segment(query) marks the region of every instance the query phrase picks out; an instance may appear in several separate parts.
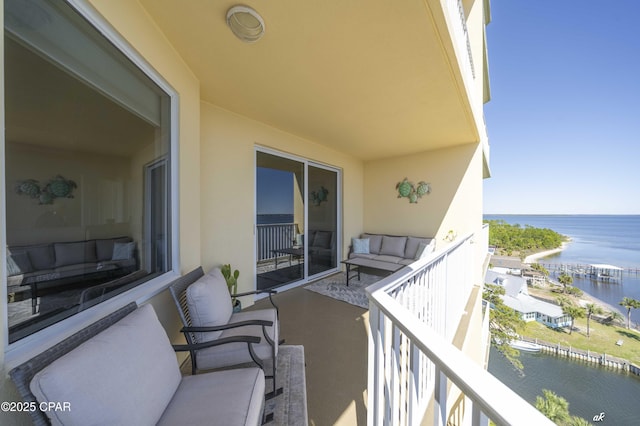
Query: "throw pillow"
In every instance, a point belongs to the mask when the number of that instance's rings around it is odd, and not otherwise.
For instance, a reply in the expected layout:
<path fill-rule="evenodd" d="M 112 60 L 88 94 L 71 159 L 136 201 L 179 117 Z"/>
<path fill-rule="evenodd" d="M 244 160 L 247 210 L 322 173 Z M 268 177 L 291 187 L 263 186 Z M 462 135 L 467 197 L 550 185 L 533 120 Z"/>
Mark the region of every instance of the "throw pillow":
<path fill-rule="evenodd" d="M 133 254 L 135 246 L 134 242 L 123 243 L 115 242 L 113 248 L 112 260 L 125 260 L 133 258 Z"/>
<path fill-rule="evenodd" d="M 362 239 L 352 238 L 352 242 L 353 252 L 355 254 L 368 254 L 370 253 L 369 248 L 370 241 L 368 238 L 364 239 Z"/>
<path fill-rule="evenodd" d="M 26 252 L 13 254 L 9 254 L 7 251 L 6 261 L 7 261 L 7 276 L 14 276 L 34 271 L 33 270 L 30 260 Z"/>
<path fill-rule="evenodd" d="M 18 275 L 22 272 L 18 266 L 13 259 L 11 255 L 7 254 L 6 258 L 7 270 L 7 275 L 10 276 Z"/>
<path fill-rule="evenodd" d="M 196 281 L 187 288 L 186 293 L 186 299 L 193 326 L 198 327 L 217 326 L 227 324 L 232 314 L 232 306 L 228 288 L 224 277 L 218 267 Z M 222 334 L 222 330 L 213 332 L 199 333 L 193 333 L 199 342 L 203 342 L 215 340 Z"/>

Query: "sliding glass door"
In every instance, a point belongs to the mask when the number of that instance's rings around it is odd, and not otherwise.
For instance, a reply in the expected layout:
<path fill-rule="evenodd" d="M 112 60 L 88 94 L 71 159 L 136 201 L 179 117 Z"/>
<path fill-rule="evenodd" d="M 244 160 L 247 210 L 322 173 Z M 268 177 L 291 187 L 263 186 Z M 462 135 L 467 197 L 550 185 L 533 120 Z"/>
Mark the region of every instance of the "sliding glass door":
<path fill-rule="evenodd" d="M 338 205 L 339 201 L 339 178 L 338 171 L 332 168 L 311 163 L 303 159 L 259 150 L 256 154 L 256 280 L 258 289 L 273 288 L 307 280 L 311 276 L 327 273 L 337 268 L 339 240 Z"/>
<path fill-rule="evenodd" d="M 337 171 L 313 165 L 308 165 L 308 180 L 309 184 L 308 193 L 308 242 L 307 247 L 308 269 L 309 275 L 316 275 L 336 268 L 337 264 L 338 230 L 337 200 L 338 188 L 338 175 Z"/>

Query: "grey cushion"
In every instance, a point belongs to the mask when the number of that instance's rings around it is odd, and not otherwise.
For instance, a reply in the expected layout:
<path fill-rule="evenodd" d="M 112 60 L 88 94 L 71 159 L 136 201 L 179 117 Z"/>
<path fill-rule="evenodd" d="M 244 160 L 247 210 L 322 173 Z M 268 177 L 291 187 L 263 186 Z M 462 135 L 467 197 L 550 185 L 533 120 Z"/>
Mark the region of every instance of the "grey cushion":
<path fill-rule="evenodd" d="M 421 238 L 408 236 L 405 249 L 404 257 L 408 259 L 417 259 L 416 254 L 420 243 L 424 243 L 426 245 L 433 239 L 429 238 Z"/>
<path fill-rule="evenodd" d="M 370 240 L 366 238 L 364 239 L 359 239 L 353 238 L 352 241 L 353 253 L 356 254 L 370 254 L 369 247 Z"/>
<path fill-rule="evenodd" d="M 199 369 L 212 369 L 252 362 L 246 343 L 231 343 L 197 351 L 196 356 L 197 364 Z M 225 330 L 221 333 L 220 338 L 230 337 L 242 335 L 256 336 L 261 338 L 261 343 L 252 345 L 256 354 L 261 360 L 272 359 L 272 348 L 265 338 L 262 330 L 262 326 L 245 326 Z M 267 334 L 272 341 L 278 342 L 279 336 L 277 313 L 275 309 L 261 309 L 263 310 L 247 311 L 233 313 L 229 321 L 231 323 L 257 319 L 271 321 L 275 326 L 265 327 Z M 277 353 L 278 345 L 276 345 L 276 357 Z"/>
<path fill-rule="evenodd" d="M 382 235 L 376 234 L 369 234 L 365 233 L 363 234 L 362 234 L 361 238 L 368 238 L 370 241 L 370 248 L 369 246 L 370 253 L 375 254 L 380 254 L 381 244 L 382 246 Z"/>
<path fill-rule="evenodd" d="M 29 246 L 26 251 L 28 252 L 31 264 L 35 270 L 41 270 L 50 269 L 55 267 L 55 260 L 53 248 L 52 244 L 46 244 L 44 245 L 37 245 Z"/>
<path fill-rule="evenodd" d="M 123 242 L 114 242 L 112 257 L 111 260 L 124 260 L 133 258 L 134 251 L 135 247 L 135 242 L 129 242 L 125 243 Z"/>
<path fill-rule="evenodd" d="M 174 351 L 151 305 L 144 305 L 102 332 L 55 361 L 35 375 L 30 384 L 30 388 L 39 402 L 69 402 L 72 409 L 68 411 L 46 411 L 53 425 L 125 424 L 132 425 L 154 424 L 159 420 L 180 384 L 181 376 Z"/>
<path fill-rule="evenodd" d="M 390 263 L 400 263 L 400 262 L 405 259 L 403 257 L 386 255 L 378 255 L 373 258 L 373 260 Z"/>
<path fill-rule="evenodd" d="M 101 239 L 95 240 L 96 246 L 97 260 L 100 261 L 107 260 L 111 260 L 113 255 L 114 243 L 116 242 L 125 243 L 133 241 L 128 237 L 116 237 L 118 238 L 105 239 Z"/>
<path fill-rule="evenodd" d="M 386 255 L 400 257 L 404 257 L 405 250 L 407 239 L 407 237 L 395 237 L 384 235 L 382 238 L 382 245 L 380 251 L 380 255 Z"/>
<path fill-rule="evenodd" d="M 369 253 L 351 253 L 349 256 L 350 259 L 357 258 L 373 259 L 380 255 Z"/>
<path fill-rule="evenodd" d="M 313 240 L 313 242 L 312 246 L 316 247 L 325 248 L 330 248 L 331 244 L 332 232 L 328 231 L 317 231 Z"/>
<path fill-rule="evenodd" d="M 227 324 L 231 317 L 233 309 L 231 299 L 226 281 L 219 268 L 216 268 L 204 275 L 186 289 L 186 299 L 193 326 L 198 327 L 214 326 Z M 199 342 L 204 342 L 218 339 L 222 331 L 202 333 L 194 333 Z"/>
<path fill-rule="evenodd" d="M 253 426 L 261 425 L 265 386 L 264 372 L 257 368 L 244 368 L 184 377 L 175 395 L 157 425 L 172 425 Z"/>
<path fill-rule="evenodd" d="M 97 261 L 96 254 L 96 244 L 94 240 L 89 241 L 62 243 L 53 243 L 55 254 L 55 266 L 58 267 L 93 262 Z"/>

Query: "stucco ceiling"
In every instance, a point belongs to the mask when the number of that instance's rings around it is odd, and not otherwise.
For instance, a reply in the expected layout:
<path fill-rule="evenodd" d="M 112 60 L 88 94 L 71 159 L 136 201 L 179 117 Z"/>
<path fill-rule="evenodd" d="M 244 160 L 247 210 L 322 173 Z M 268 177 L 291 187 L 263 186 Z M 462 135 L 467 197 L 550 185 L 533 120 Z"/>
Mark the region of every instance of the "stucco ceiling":
<path fill-rule="evenodd" d="M 440 1 L 424 0 L 389 1 L 385 0 L 313 1 L 288 0 L 243 2 L 258 11 L 265 21 L 266 31 L 264 38 L 253 44 L 243 43 L 232 34 L 225 22 L 226 12 L 235 2 L 212 0 L 139 0 L 200 81 L 202 100 L 302 137 L 354 155 L 365 160 L 406 154 L 470 142 L 476 138 L 463 94 L 457 86 L 447 54 L 436 28 L 445 27 L 441 14 L 431 14 L 430 6 Z"/>

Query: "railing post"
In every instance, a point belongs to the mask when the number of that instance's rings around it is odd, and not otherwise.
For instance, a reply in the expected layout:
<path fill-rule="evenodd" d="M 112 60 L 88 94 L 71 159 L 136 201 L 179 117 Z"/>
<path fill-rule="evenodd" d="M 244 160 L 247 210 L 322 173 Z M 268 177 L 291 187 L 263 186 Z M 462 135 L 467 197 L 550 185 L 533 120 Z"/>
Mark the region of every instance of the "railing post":
<path fill-rule="evenodd" d="M 445 426 L 447 423 L 447 379 L 438 366 L 435 366 L 435 379 L 434 402 L 434 426 Z"/>

